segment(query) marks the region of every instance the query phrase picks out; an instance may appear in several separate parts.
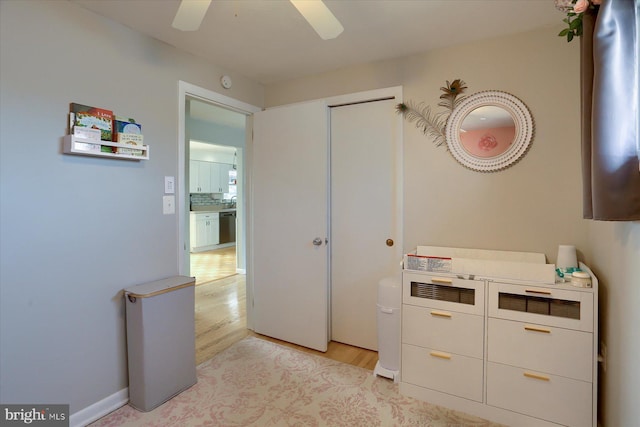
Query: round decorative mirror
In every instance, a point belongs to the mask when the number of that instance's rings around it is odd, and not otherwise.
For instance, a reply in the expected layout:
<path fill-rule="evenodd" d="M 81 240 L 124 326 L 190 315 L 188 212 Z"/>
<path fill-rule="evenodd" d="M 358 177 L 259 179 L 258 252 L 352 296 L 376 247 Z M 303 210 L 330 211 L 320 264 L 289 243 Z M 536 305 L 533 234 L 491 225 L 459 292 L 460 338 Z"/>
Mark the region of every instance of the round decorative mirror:
<path fill-rule="evenodd" d="M 447 121 L 446 130 L 446 138 L 448 147 L 455 159 L 463 165 L 476 171 L 489 172 L 496 171 L 507 168 L 516 162 L 525 154 L 529 147 L 533 136 L 533 119 L 528 109 L 524 103 L 513 95 L 499 91 L 482 91 L 469 96 L 461 101 L 453 110 Z"/>

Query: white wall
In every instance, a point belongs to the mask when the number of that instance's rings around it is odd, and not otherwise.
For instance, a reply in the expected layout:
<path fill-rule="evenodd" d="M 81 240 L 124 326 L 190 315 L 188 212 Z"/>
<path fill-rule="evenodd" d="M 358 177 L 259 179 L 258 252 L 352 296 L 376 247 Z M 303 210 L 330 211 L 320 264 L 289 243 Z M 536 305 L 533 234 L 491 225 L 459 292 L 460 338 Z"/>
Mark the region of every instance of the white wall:
<path fill-rule="evenodd" d="M 216 91 L 221 74 L 232 74 L 235 85 L 226 95 L 253 105 L 263 105 L 263 86 L 102 18 L 68 1 L 4 1 L 0 2 L 1 141 L 0 146 L 0 348 L 0 395 L 3 403 L 69 403 L 72 414 L 127 387 L 124 318 L 121 289 L 178 273 L 178 217 L 162 214 L 163 176 L 178 176 L 178 80 Z M 146 142 L 151 145 L 150 160 L 138 162 L 62 155 L 61 140 L 67 129 L 67 115 L 71 101 L 102 107 L 142 123 Z"/>
<path fill-rule="evenodd" d="M 439 50 L 411 57 L 362 65 L 293 81 L 270 85 L 265 88 L 265 105 L 271 106 L 384 87 L 404 85 L 404 100 L 424 101 L 438 111 L 439 89 L 448 80 L 460 78 L 467 82 L 469 94 L 483 90 L 502 90 L 516 95 L 528 105 L 535 121 L 535 134 L 531 148 L 521 162 L 503 172 L 484 174 L 470 171 L 456 163 L 444 147 L 436 148 L 414 125 L 404 122 L 404 249 L 409 250 L 420 244 L 544 252 L 549 262 L 555 262 L 558 244 L 573 244 L 578 247 L 580 260 L 592 266 L 599 278 L 601 289 L 601 333 L 608 346 L 608 371 L 601 378 L 601 417 L 604 427 L 635 426 L 640 417 L 637 398 L 640 394 L 640 369 L 635 361 L 640 351 L 640 335 L 636 331 L 640 318 L 637 308 L 640 303 L 640 223 L 602 223 L 582 219 L 581 174 L 580 165 L 579 42 L 568 43 L 557 36 L 561 26 Z"/>

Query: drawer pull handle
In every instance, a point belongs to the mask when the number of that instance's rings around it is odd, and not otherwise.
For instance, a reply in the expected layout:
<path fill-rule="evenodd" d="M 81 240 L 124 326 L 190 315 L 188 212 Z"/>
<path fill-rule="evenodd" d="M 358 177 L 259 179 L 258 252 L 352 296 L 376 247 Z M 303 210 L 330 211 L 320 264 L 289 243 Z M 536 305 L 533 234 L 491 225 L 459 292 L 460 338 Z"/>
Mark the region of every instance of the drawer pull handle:
<path fill-rule="evenodd" d="M 546 295 L 551 295 L 551 292 L 547 291 L 531 290 L 528 289 L 524 291 L 527 293 L 539 294 Z"/>
<path fill-rule="evenodd" d="M 536 374 L 528 372 L 524 372 L 523 375 L 526 377 L 541 380 L 546 381 L 550 381 L 550 378 L 546 376 L 538 374 Z"/>
<path fill-rule="evenodd" d="M 551 333 L 551 330 L 537 327 L 529 326 L 525 326 L 524 329 L 528 331 L 532 331 L 546 333 Z"/>
<path fill-rule="evenodd" d="M 431 351 L 430 354 L 431 356 L 449 360 L 450 358 L 451 360 L 451 355 L 449 354 L 435 351 Z"/>
<path fill-rule="evenodd" d="M 433 316 L 434 316 L 450 318 L 452 317 L 452 314 L 447 312 L 437 311 L 434 310 L 429 313 Z"/>
<path fill-rule="evenodd" d="M 453 279 L 449 278 L 442 278 L 434 277 L 433 279 L 432 277 L 432 282 L 438 283 L 451 284 L 453 283 Z"/>

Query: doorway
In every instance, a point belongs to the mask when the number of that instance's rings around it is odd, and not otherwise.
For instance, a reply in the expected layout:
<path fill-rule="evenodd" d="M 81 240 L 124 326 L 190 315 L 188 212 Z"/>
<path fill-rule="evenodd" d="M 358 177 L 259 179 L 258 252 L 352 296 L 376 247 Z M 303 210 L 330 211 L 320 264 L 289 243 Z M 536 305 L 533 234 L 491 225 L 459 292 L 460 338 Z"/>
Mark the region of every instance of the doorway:
<path fill-rule="evenodd" d="M 180 275 L 193 275 L 191 237 L 192 188 L 190 187 L 191 157 L 191 142 L 224 148 L 233 153 L 225 159 L 217 157 L 208 158 L 202 157 L 196 160 L 208 161 L 217 165 L 206 165 L 212 168 L 225 164 L 232 170 L 236 171 L 236 182 L 232 184 L 229 177 L 225 183 L 230 186 L 237 185 L 235 195 L 228 188 L 197 191 L 198 197 L 225 204 L 222 208 L 235 208 L 236 218 L 235 242 L 212 243 L 219 256 L 218 264 L 208 264 L 204 269 L 209 271 L 226 269 L 240 274 L 219 280 L 219 288 L 228 287 L 222 280 L 232 280 L 238 288 L 243 288 L 236 293 L 242 298 L 243 306 L 250 293 L 245 291 L 246 257 L 247 215 L 248 207 L 246 195 L 250 177 L 245 156 L 250 124 L 250 115 L 259 110 L 259 108 L 211 91 L 180 81 L 179 86 L 178 180 L 177 191 L 179 248 L 178 253 L 178 269 Z M 247 323 L 248 313 L 238 311 L 236 303 L 228 302 L 228 297 L 222 306 L 217 306 L 216 311 L 225 310 L 237 317 L 239 322 Z M 201 309 L 207 312 L 212 310 L 203 306 L 198 308 L 198 298 L 196 298 L 196 312 Z M 233 255 L 223 254 L 224 250 L 233 250 Z M 210 276 L 211 280 L 218 278 L 214 275 Z M 229 258 L 233 259 L 231 268 Z"/>
<path fill-rule="evenodd" d="M 236 238 L 245 234 L 237 232 L 236 218 L 244 216 L 244 204 L 237 201 L 244 199 L 245 189 L 244 150 L 246 130 L 246 115 L 202 100 L 187 98 L 187 109 L 186 132 L 188 136 L 188 148 L 189 230 L 190 275 L 195 276 L 197 285 L 232 275 L 237 273 L 238 263 L 242 258 L 237 256 L 237 250 L 241 250 L 246 246 Z"/>
<path fill-rule="evenodd" d="M 244 248 L 243 242 L 237 243 L 236 233 L 238 208 L 242 211 L 243 205 L 238 206 L 237 199 L 245 194 L 244 171 L 242 162 L 237 159 L 242 158 L 245 129 L 245 116 L 198 100 L 187 100 L 190 104 L 190 117 L 188 129 L 191 139 L 189 143 L 189 195 L 190 275 L 196 277 L 196 286 L 233 275 L 238 273 L 238 258 L 235 250 Z M 189 131 L 190 126 L 201 127 L 193 131 Z M 212 141 L 222 143 L 216 145 Z M 194 139 L 197 134 L 199 141 Z"/>

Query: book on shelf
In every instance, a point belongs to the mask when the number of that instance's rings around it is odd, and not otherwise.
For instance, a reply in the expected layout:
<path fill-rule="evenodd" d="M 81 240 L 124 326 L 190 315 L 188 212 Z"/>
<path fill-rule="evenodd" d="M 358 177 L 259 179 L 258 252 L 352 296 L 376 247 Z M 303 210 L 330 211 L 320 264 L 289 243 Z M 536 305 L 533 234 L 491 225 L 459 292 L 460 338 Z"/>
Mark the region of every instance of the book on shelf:
<path fill-rule="evenodd" d="M 114 126 L 113 133 L 113 141 L 118 142 L 117 138 L 119 133 L 134 134 L 142 134 L 142 129 L 141 125 L 137 123 L 134 119 L 130 118 L 126 118 L 118 116 L 115 116 L 113 122 Z"/>
<path fill-rule="evenodd" d="M 87 127 L 75 126 L 73 128 L 73 135 L 77 137 L 97 142 L 101 142 L 101 130 Z"/>
<path fill-rule="evenodd" d="M 101 140 L 106 141 L 112 141 L 113 127 L 113 120 L 114 116 L 112 111 L 106 109 L 74 103 L 70 103 L 70 124 L 72 125 L 73 129 L 70 129 L 70 133 L 75 134 L 74 130 L 77 127 L 84 127 L 88 128 L 99 129 L 101 133 Z"/>
<path fill-rule="evenodd" d="M 137 155 L 142 156 L 144 152 L 143 148 L 143 135 L 136 133 L 132 133 L 118 132 L 116 138 L 116 143 L 122 144 L 131 145 L 131 148 L 121 147 L 114 147 L 116 153 L 120 154 Z"/>

